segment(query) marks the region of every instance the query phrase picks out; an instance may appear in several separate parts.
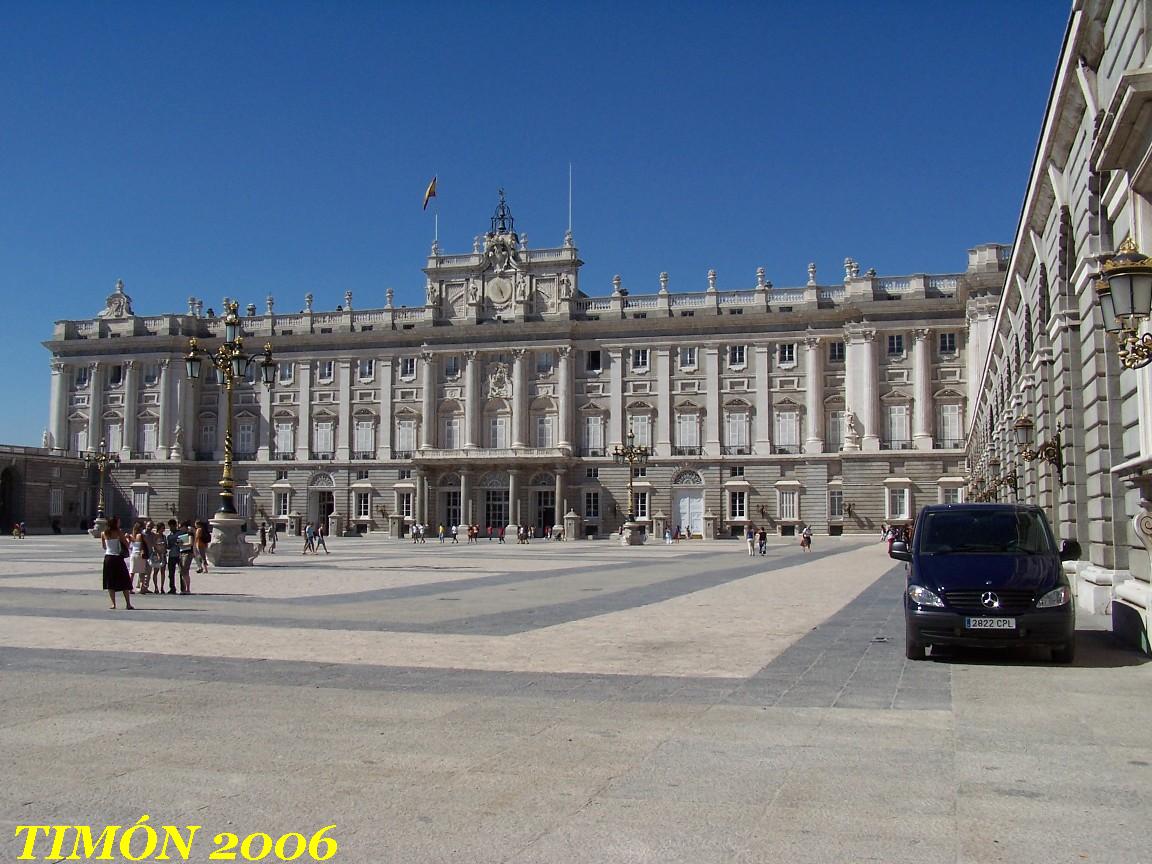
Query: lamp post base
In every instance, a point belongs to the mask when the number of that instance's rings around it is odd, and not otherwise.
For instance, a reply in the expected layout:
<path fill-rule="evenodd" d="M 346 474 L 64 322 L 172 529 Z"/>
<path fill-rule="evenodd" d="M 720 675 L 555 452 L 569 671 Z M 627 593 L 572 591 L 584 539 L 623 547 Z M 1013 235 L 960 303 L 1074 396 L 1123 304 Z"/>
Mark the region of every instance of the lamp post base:
<path fill-rule="evenodd" d="M 643 545 L 646 540 L 645 524 L 633 521 L 625 521 L 622 526 L 619 535 L 621 545 L 628 546 L 639 545 Z"/>
<path fill-rule="evenodd" d="M 102 516 L 98 516 L 93 522 L 93 527 L 87 532 L 93 537 L 97 539 L 101 537 L 107 526 L 108 520 Z"/>
<path fill-rule="evenodd" d="M 219 512 L 208 522 L 212 527 L 212 538 L 207 548 L 207 558 L 214 567 L 241 567 L 251 565 L 259 553 L 259 548 L 245 539 L 242 527 L 246 520 L 237 514 Z"/>

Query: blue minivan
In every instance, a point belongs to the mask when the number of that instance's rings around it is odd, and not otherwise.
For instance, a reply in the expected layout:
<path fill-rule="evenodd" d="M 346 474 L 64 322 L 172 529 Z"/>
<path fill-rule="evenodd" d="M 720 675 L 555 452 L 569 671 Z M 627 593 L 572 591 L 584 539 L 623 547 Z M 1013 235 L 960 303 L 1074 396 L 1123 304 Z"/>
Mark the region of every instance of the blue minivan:
<path fill-rule="evenodd" d="M 1072 589 L 1062 567 L 1062 561 L 1079 559 L 1082 550 L 1075 540 L 1067 540 L 1058 550 L 1049 524 L 1041 508 L 1025 505 L 992 503 L 928 505 L 920 511 L 911 543 L 892 542 L 890 557 L 908 562 L 907 586 L 904 597 L 907 658 L 922 661 L 929 645 L 956 645 L 1001 647 L 1031 645 L 1048 646 L 1056 662 L 1071 663 L 1075 652 L 1075 614 Z"/>

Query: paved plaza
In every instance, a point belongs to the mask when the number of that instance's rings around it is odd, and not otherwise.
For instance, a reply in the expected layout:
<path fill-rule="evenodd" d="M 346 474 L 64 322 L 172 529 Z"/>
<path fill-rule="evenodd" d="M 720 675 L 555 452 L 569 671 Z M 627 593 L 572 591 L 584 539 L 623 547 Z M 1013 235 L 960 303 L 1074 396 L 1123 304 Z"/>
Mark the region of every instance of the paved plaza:
<path fill-rule="evenodd" d="M 330 538 L 331 554 L 303 557 L 295 537 L 248 569 L 193 575 L 193 596 L 134 596 L 138 611 L 110 610 L 100 586 L 98 543 L 86 537 L 34 537 L 0 544 L 0 819 L 0 861 L 17 859 L 16 824 L 130 825 L 146 812 L 154 825 L 202 825 L 204 834 L 310 832 L 334 822 L 340 862 L 837 862 L 1152 861 L 1142 832 L 1152 814 L 1152 748 L 1146 732 L 1152 665 L 1111 645 L 1106 619 L 1082 618 L 1076 665 L 1061 668 L 1038 656 L 963 652 L 916 664 L 905 660 L 900 599 L 904 576 L 875 537 L 817 538 L 811 555 L 779 538 L 764 557 L 747 558 L 743 542 L 699 542 L 626 548 L 604 542 L 458 545 Z M 207 842 L 191 860 L 207 860 Z"/>

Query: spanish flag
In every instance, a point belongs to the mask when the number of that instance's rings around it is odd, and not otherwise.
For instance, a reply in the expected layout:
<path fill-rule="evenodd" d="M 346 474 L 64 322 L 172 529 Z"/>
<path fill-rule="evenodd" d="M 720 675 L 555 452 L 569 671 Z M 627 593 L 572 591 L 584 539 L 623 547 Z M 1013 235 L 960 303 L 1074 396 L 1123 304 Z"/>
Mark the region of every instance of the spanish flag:
<path fill-rule="evenodd" d="M 434 176 L 428 185 L 423 200 L 423 209 L 426 210 L 430 199 L 437 196 L 436 190 L 437 178 Z"/>

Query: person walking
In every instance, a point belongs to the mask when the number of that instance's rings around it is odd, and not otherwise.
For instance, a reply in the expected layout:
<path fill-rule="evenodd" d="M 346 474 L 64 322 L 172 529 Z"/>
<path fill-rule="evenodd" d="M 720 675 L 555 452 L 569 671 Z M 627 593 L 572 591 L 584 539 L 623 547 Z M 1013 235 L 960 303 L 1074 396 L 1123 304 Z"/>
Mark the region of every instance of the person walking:
<path fill-rule="evenodd" d="M 163 581 L 166 559 L 166 545 L 163 522 L 151 523 L 147 536 L 149 551 L 150 574 L 152 579 L 154 593 L 158 594 L 163 593 Z"/>
<path fill-rule="evenodd" d="M 491 542 L 493 539 L 493 527 L 490 523 L 487 527 L 487 532 L 488 542 Z"/>
<path fill-rule="evenodd" d="M 325 554 L 330 554 L 325 541 L 328 532 L 326 520 L 321 520 L 316 531 L 316 543 L 314 551 L 318 554 L 320 547 L 323 547 Z"/>
<path fill-rule="evenodd" d="M 180 593 L 185 595 L 190 593 L 190 571 L 194 555 L 195 529 L 191 521 L 186 520 L 182 523 L 179 535 L 179 541 L 180 555 L 179 559 L 180 581 Z"/>
<path fill-rule="evenodd" d="M 211 538 L 210 530 L 206 522 L 202 520 L 197 520 L 195 531 L 193 538 L 194 542 L 194 557 L 197 565 L 196 572 L 207 574 L 209 570 L 209 565 L 206 552 Z"/>
<path fill-rule="evenodd" d="M 666 527 L 664 534 L 664 539 L 665 545 L 673 545 L 673 536 L 671 527 Z"/>
<path fill-rule="evenodd" d="M 747 525 L 745 536 L 747 548 L 747 553 L 749 557 L 753 557 L 755 554 L 755 528 L 751 525 Z"/>
<path fill-rule="evenodd" d="M 455 524 L 451 526 L 451 535 L 452 543 L 458 545 L 458 541 L 459 525 Z M 471 538 L 469 535 L 469 542 L 471 542 Z M 470 536 L 470 530 L 469 533 Z"/>
<path fill-rule="evenodd" d="M 766 555 L 767 549 L 767 533 L 766 528 L 762 527 L 760 528 L 758 534 L 758 546 L 760 555 Z"/>
<path fill-rule="evenodd" d="M 315 542 L 315 529 L 312 522 L 308 522 L 304 531 L 305 541 L 302 552 L 302 556 L 311 552 L 316 553 Z"/>
<path fill-rule="evenodd" d="M 109 519 L 105 529 L 101 536 L 101 543 L 104 552 L 102 570 L 102 580 L 103 588 L 108 591 L 111 609 L 116 609 L 116 592 L 122 592 L 127 610 L 135 609 L 129 600 L 132 590 L 132 578 L 125 564 L 124 556 L 128 549 L 128 540 L 120 528 L 119 518 L 114 516 Z"/>
<path fill-rule="evenodd" d="M 266 523 L 261 522 L 258 532 L 258 544 L 260 552 L 262 553 L 266 551 L 267 543 L 267 528 Z"/>
<path fill-rule="evenodd" d="M 805 552 L 810 552 L 812 543 L 812 531 L 810 525 L 805 525 L 801 535 L 801 546 Z"/>
<path fill-rule="evenodd" d="M 128 568 L 129 572 L 136 582 L 136 593 L 146 594 L 151 593 L 149 588 L 150 565 L 143 523 L 136 522 L 128 536 L 129 560 Z"/>
<path fill-rule="evenodd" d="M 269 533 L 269 554 L 275 554 L 276 547 L 277 543 L 278 525 L 277 521 L 273 521 L 270 526 Z"/>
<path fill-rule="evenodd" d="M 170 519 L 167 524 L 168 530 L 164 538 L 165 560 L 169 588 L 166 593 L 173 594 L 177 593 L 176 584 L 176 574 L 180 563 L 181 549 L 181 541 L 177 523 L 175 519 Z"/>

